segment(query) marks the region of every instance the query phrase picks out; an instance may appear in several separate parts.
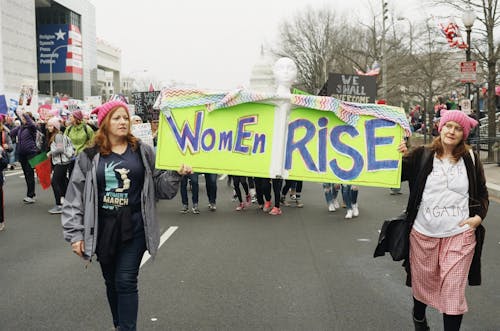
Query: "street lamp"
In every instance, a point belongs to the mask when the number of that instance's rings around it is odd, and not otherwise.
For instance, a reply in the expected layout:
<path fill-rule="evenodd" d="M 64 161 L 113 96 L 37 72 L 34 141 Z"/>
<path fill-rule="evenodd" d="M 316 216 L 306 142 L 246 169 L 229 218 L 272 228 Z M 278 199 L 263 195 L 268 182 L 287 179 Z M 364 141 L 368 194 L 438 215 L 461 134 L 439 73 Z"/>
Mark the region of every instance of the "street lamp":
<path fill-rule="evenodd" d="M 409 48 L 409 54 L 412 55 L 412 51 L 413 35 L 413 27 L 412 23 L 408 18 L 404 17 L 398 17 L 397 19 L 398 21 L 402 21 L 406 20 L 409 24 L 409 34 L 410 39 Z"/>
<path fill-rule="evenodd" d="M 387 103 L 387 65 L 386 42 L 386 21 L 388 18 L 388 5 L 387 1 L 383 0 L 382 1 L 382 38 L 381 43 L 382 43 L 381 47 L 382 63 L 382 82 L 383 86 L 382 91 L 382 97 Z"/>
<path fill-rule="evenodd" d="M 55 53 L 60 49 L 66 47 L 68 47 L 68 45 L 61 45 L 53 49 L 49 63 L 49 77 L 50 83 L 49 81 L 50 87 L 49 85 L 50 91 L 50 100 L 51 106 L 53 103 L 53 78 L 52 63 L 54 60 Z"/>
<path fill-rule="evenodd" d="M 476 17 L 474 12 L 470 6 L 470 4 L 469 4 L 463 13 L 462 18 L 463 23 L 466 29 L 467 37 L 466 60 L 467 62 L 472 60 L 471 59 L 471 29 L 474 23 Z M 470 101 L 470 83 L 466 83 L 466 96 Z"/>

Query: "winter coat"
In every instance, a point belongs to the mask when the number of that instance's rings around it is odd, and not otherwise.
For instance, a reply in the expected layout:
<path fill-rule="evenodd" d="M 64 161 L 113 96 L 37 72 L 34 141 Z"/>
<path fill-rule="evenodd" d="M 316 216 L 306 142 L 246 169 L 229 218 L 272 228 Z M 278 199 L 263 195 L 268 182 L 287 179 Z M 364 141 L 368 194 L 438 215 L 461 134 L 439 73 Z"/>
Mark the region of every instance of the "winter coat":
<path fill-rule="evenodd" d="M 22 114 L 26 121 L 26 123 L 12 129 L 11 132 L 11 137 L 17 137 L 16 153 L 19 155 L 25 155 L 27 156 L 37 154 L 38 151 L 36 147 L 36 134 L 37 128 L 35 123 L 28 114 Z"/>
<path fill-rule="evenodd" d="M 418 213 L 418 209 L 421 201 L 428 175 L 432 172 L 433 168 L 434 151 L 430 151 L 424 154 L 424 148 L 428 150 L 428 147 L 420 146 L 403 158 L 402 169 L 402 181 L 409 180 L 410 193 L 407 210 L 408 216 L 408 221 L 413 223 Z M 462 157 L 464 161 L 467 173 L 469 184 L 469 216 L 472 217 L 476 215 L 480 216 L 484 223 L 485 218 L 488 210 L 489 202 L 483 166 L 479 159 L 478 155 L 474 152 L 475 161 L 472 160 L 471 155 L 468 153 Z M 469 271 L 469 285 L 480 285 L 481 281 L 481 274 L 480 261 L 483 241 L 484 239 L 484 228 L 481 224 L 476 230 L 476 247 L 471 267 Z M 411 286 L 411 278 L 409 260 L 405 260 L 404 265 L 408 274 L 406 285 Z M 426 159 L 421 170 L 420 167 L 421 161 L 424 156 Z"/>
<path fill-rule="evenodd" d="M 70 138 L 60 133 L 57 133 L 53 141 L 50 145 L 50 149 L 46 156 L 51 156 L 52 164 L 55 165 L 62 165 L 69 164 L 73 159 L 75 155 L 75 151 L 74 147 L 71 142 Z"/>
<path fill-rule="evenodd" d="M 91 127 L 84 123 L 77 125 L 71 125 L 65 129 L 64 134 L 70 138 L 72 143 L 76 150 L 76 154 L 78 154 L 91 144 L 89 143 L 92 142 L 94 136 L 94 132 Z"/>
<path fill-rule="evenodd" d="M 99 163 L 100 154 L 98 153 L 90 160 L 85 150 L 79 154 L 76 160 L 74 169 L 65 196 L 61 217 L 64 239 L 71 243 L 83 240 L 85 248 L 83 256 L 87 259 L 95 255 L 98 235 L 98 190 L 96 169 Z M 158 249 L 160 238 L 160 231 L 156 213 L 156 203 L 158 199 L 172 199 L 177 193 L 181 177 L 177 172 L 155 169 L 155 154 L 152 147 L 139 142 L 139 149 L 145 170 L 144 182 L 141 194 L 141 210 L 144 223 L 146 246 L 151 256 L 155 256 Z"/>

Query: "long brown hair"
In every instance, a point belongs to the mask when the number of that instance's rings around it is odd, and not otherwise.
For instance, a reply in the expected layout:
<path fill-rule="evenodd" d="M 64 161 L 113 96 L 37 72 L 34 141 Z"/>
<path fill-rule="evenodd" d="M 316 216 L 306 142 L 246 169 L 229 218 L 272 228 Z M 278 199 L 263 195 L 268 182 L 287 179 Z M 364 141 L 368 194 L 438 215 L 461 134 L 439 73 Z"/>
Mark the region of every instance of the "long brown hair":
<path fill-rule="evenodd" d="M 452 152 L 452 158 L 455 163 L 462 157 L 469 152 L 470 146 L 466 144 L 464 139 L 462 139 L 458 145 L 454 147 L 453 151 Z M 441 139 L 440 135 L 434 139 L 428 146 L 433 150 L 438 157 L 442 157 L 444 153 L 444 150 Z"/>
<path fill-rule="evenodd" d="M 109 123 L 112 116 L 115 111 L 120 108 L 124 108 L 122 106 L 118 106 L 110 110 L 102 122 L 99 128 L 94 137 L 94 146 L 98 146 L 100 155 L 110 155 L 112 151 L 111 150 L 111 144 L 108 137 L 109 132 L 108 131 Z M 133 136 L 131 132 L 131 127 L 130 116 L 129 114 L 128 121 L 129 125 L 128 126 L 128 133 L 126 139 L 128 143 L 135 152 L 138 147 L 138 139 L 134 136 Z"/>
<path fill-rule="evenodd" d="M 46 130 L 49 134 L 48 145 L 50 150 L 50 146 L 55 139 L 56 135 L 61 131 L 54 126 L 53 125 L 53 130 L 51 133 L 48 129 Z"/>

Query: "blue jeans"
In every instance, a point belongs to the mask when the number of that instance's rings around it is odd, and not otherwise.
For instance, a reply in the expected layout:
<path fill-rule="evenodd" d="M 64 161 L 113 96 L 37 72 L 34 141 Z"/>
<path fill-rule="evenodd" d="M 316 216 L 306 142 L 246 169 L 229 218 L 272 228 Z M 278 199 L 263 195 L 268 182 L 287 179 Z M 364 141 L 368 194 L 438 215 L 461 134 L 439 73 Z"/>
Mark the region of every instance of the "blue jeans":
<path fill-rule="evenodd" d="M 335 187 L 336 184 L 330 183 L 322 183 L 323 186 L 325 198 L 327 205 L 328 205 L 334 201 L 332 200 L 335 200 L 338 194 L 338 190 Z"/>
<path fill-rule="evenodd" d="M 107 298 L 112 313 L 113 321 L 115 327 L 119 326 L 121 331 L 136 330 L 138 306 L 138 294 L 137 281 L 139 270 L 141 260 L 146 249 L 145 237 L 144 232 L 139 232 L 134 238 L 120 245 L 116 256 L 113 262 L 106 264 L 101 263 L 102 274 L 105 280 Z"/>
<path fill-rule="evenodd" d="M 357 187 L 354 188 L 353 189 L 351 185 L 342 185 L 342 196 L 347 209 L 352 209 L 352 204 L 356 204 L 357 203 L 358 191 Z"/>
<path fill-rule="evenodd" d="M 199 175 L 198 173 L 194 173 L 192 174 L 183 176 L 181 180 L 180 187 L 181 196 L 182 204 L 184 205 L 188 205 L 187 185 L 189 180 L 191 181 L 192 201 L 193 204 L 198 204 L 199 199 L 198 194 L 199 196 L 199 185 L 198 181 Z"/>
<path fill-rule="evenodd" d="M 217 174 L 213 174 L 205 173 L 206 188 L 208 200 L 210 204 L 216 204 L 217 192 Z"/>

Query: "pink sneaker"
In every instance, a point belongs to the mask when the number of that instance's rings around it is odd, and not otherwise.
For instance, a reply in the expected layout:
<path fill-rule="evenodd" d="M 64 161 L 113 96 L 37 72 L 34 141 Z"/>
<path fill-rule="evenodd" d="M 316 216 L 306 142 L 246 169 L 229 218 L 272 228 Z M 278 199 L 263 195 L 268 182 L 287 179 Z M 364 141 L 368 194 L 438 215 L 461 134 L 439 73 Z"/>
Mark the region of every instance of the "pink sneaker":
<path fill-rule="evenodd" d="M 268 213 L 271 215 L 281 215 L 282 213 L 281 209 L 276 207 L 273 207 L 271 211 Z"/>
<path fill-rule="evenodd" d="M 266 201 L 264 205 L 263 210 L 265 212 L 269 212 L 271 209 L 271 201 Z"/>
<path fill-rule="evenodd" d="M 249 195 L 247 195 L 246 198 L 246 204 L 247 206 L 251 206 L 252 202 L 251 196 Z"/>
<path fill-rule="evenodd" d="M 245 207 L 244 203 L 240 203 L 236 208 L 236 211 L 240 211 L 244 209 Z"/>

